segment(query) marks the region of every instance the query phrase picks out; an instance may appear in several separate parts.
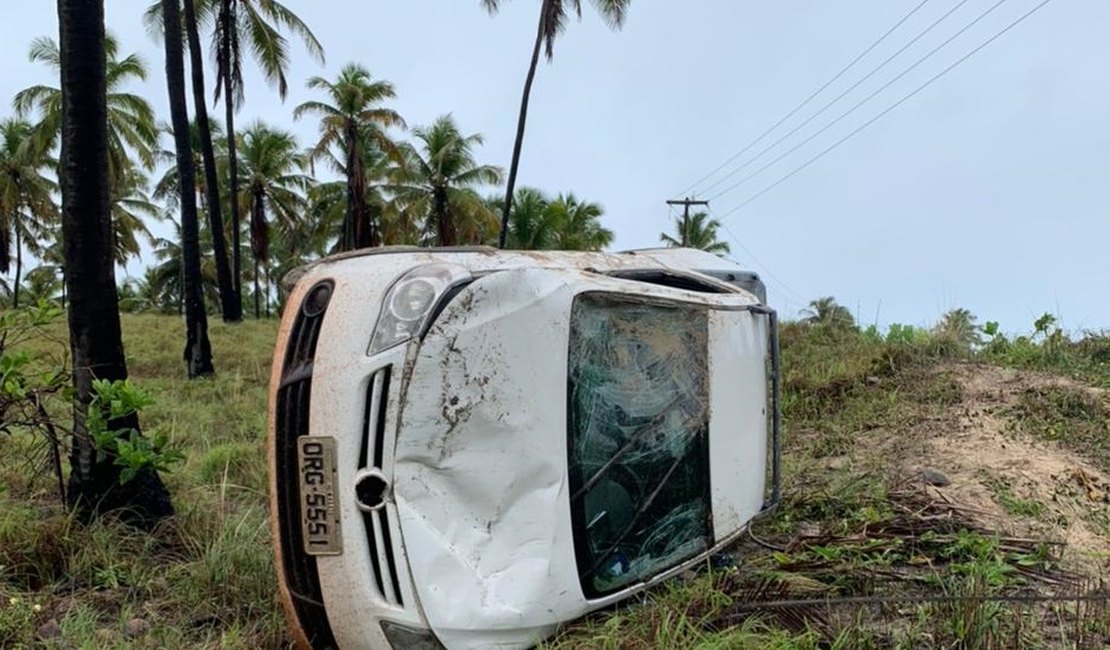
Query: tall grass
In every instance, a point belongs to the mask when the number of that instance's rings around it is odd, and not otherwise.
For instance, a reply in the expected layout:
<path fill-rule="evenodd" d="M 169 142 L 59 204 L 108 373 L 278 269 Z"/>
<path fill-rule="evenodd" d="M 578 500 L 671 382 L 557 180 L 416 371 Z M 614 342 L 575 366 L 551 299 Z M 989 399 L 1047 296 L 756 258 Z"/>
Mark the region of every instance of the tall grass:
<path fill-rule="evenodd" d="M 184 324 L 178 318 L 152 315 L 123 315 L 124 340 L 131 378 L 154 396 L 155 404 L 143 410 L 140 420 L 145 432 L 168 434 L 172 445 L 186 452 L 186 461 L 166 477 L 178 515 L 153 533 L 141 533 L 109 519 L 84 527 L 64 512 L 39 455 L 26 459 L 36 442 L 21 435 L 0 436 L 0 648 L 46 646 L 88 648 L 160 648 L 164 647 L 275 648 L 291 645 L 277 603 L 268 523 L 265 464 L 266 393 L 276 322 L 252 321 L 232 326 L 213 322 L 210 329 L 217 375 L 211 379 L 188 381 L 182 359 Z M 56 340 L 41 339 L 28 346 L 37 352 L 58 352 Z M 64 325 L 57 324 L 57 335 L 64 341 Z M 63 408 L 58 421 L 68 422 L 69 416 Z"/>
<path fill-rule="evenodd" d="M 940 415 L 963 400 L 961 385 L 945 370 L 953 363 L 975 362 L 1051 372 L 1110 387 L 1110 338 L 1092 333 L 1077 341 L 1067 339 L 1047 322 L 1030 335 L 1009 340 L 997 335 L 969 335 L 967 328 L 892 326 L 886 333 L 834 323 L 785 323 L 782 328 L 786 488 L 784 501 L 773 517 L 754 526 L 753 540 L 735 550 L 740 563 L 731 582 L 712 572 L 684 577 L 679 585 L 665 586 L 637 604 L 571 625 L 548 648 L 873 648 L 954 647 L 965 648 L 1102 647 L 1110 621 L 1105 607 L 1087 612 L 1074 603 L 1054 608 L 1053 626 L 1042 625 L 1048 607 L 991 601 L 990 596 L 1031 589 L 1030 566 L 1051 575 L 1058 570 L 1049 548 L 1032 543 L 1000 543 L 995 536 L 945 512 L 904 500 L 906 496 L 882 453 L 858 452 L 902 429 Z M 1023 404 L 1026 428 L 1078 427 L 1087 452 L 1108 439 L 1102 428 L 1107 420 L 1087 396 L 1067 395 L 1029 395 Z M 784 617 L 771 612 L 734 613 L 746 601 L 885 594 L 911 596 L 933 593 L 954 598 L 950 602 L 814 607 Z M 1005 502 L 1022 513 L 1040 506 L 1013 498 Z M 1033 400 L 1048 401 L 1051 408 L 1032 408 Z"/>
<path fill-rule="evenodd" d="M 132 378 L 156 399 L 140 416 L 145 431 L 165 434 L 187 457 L 166 479 L 179 515 L 150 535 L 108 520 L 82 526 L 62 510 L 42 447 L 28 435 L 0 435 L 0 647 L 145 648 L 280 648 L 291 644 L 278 608 L 269 539 L 264 450 L 267 387 L 276 323 L 210 324 L 217 376 L 189 382 L 182 359 L 184 324 L 175 316 L 123 315 L 124 339 Z M 919 566 L 913 553 L 839 541 L 891 521 L 898 511 L 892 488 L 879 470 L 883 462 L 854 459 L 849 452 L 870 430 L 896 430 L 960 401 L 959 385 L 935 367 L 938 360 L 967 359 L 1058 372 L 1110 386 L 1110 341 L 1102 334 L 1072 342 L 1048 329 L 1010 341 L 995 337 L 975 346 L 916 328 L 897 326 L 882 334 L 873 330 L 788 323 L 782 327 L 788 492 L 780 512 L 759 527 L 759 534 L 781 540 L 804 530 L 833 536 L 828 542 L 786 552 L 749 545 L 736 554 L 759 575 L 790 579 L 792 593 L 857 593 L 878 572 Z M 1013 627 L 1011 608 L 910 606 L 894 617 L 904 629 L 886 634 L 853 619 L 835 629 L 804 619 L 800 627 L 774 617 L 728 615 L 751 593 L 752 585 L 727 572 L 707 571 L 678 580 L 621 609 L 605 612 L 567 628 L 548 648 L 752 648 L 881 647 L 895 639 L 929 639 L 975 647 L 976 639 L 1003 646 L 1014 633 L 1027 640 L 1036 626 Z M 982 535 L 943 561 L 967 566 L 942 587 L 979 593 L 1004 588 L 1014 581 Z M 1060 420 L 1089 414 L 1088 405 L 1056 395 L 1030 395 L 1025 424 L 1047 436 Z M 64 354 L 65 327 L 59 323 L 51 335 L 27 344 L 38 353 Z M 1092 418 L 1090 444 L 1098 443 L 1097 415 Z M 64 403 L 56 415 L 62 423 L 71 418 Z M 989 582 L 1001 571 L 1003 585 Z M 1006 556 L 1006 567 L 1022 559 Z"/>

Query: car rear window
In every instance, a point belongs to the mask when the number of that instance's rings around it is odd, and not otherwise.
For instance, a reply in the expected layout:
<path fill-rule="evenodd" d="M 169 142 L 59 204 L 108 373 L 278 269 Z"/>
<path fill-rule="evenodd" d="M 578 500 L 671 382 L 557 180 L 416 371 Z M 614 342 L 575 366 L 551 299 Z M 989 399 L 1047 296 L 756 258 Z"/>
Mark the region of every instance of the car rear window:
<path fill-rule="evenodd" d="M 577 297 L 572 307 L 568 367 L 568 446 L 571 506 L 578 572 L 585 595 L 594 599 L 655 576 L 708 548 L 712 544 L 708 435 L 708 313 L 704 307 L 676 303 L 652 302 L 606 294 L 585 294 Z"/>

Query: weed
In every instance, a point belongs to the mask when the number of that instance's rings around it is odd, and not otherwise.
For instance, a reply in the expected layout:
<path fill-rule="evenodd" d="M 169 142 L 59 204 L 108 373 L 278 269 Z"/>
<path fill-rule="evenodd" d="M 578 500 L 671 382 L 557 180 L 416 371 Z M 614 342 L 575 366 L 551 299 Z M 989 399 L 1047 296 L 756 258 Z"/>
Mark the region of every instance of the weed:
<path fill-rule="evenodd" d="M 141 410 L 154 403 L 149 394 L 128 380 L 109 381 L 95 378 L 92 383 L 93 395 L 88 410 L 86 425 L 90 436 L 99 452 L 114 459 L 114 464 L 121 467 L 119 482 L 123 485 L 134 479 L 143 470 L 165 472 L 185 458 L 180 450 L 168 448 L 168 437 L 161 433 L 145 438 L 134 428 L 114 429 L 112 423 L 140 414 Z"/>
<path fill-rule="evenodd" d="M 1011 487 L 1003 481 L 997 478 L 989 476 L 982 476 L 981 481 L 992 493 L 996 501 L 1009 513 L 1016 516 L 1033 517 L 1038 517 L 1046 511 L 1046 506 L 1035 499 L 1022 498 L 1015 495 Z"/>
<path fill-rule="evenodd" d="M 1070 340 L 1058 326 L 1055 317 L 1046 314 L 1035 320 L 1033 333 L 1009 339 L 995 328 L 989 341 L 985 343 L 978 355 L 981 359 L 1001 365 L 1042 370 L 1076 378 L 1103 388 L 1110 388 L 1110 335 L 1104 332 L 1087 332 L 1077 340 Z"/>
<path fill-rule="evenodd" d="M 699 597 L 665 586 L 645 598 L 645 603 L 592 617 L 567 629 L 549 648 L 753 647 L 908 648 L 933 647 L 1043 647 L 1049 644 L 1040 621 L 1048 607 L 990 601 L 991 596 L 1015 594 L 1036 595 L 1046 585 L 1068 585 L 1073 578 L 1059 567 L 1059 547 L 985 529 L 954 505 L 908 488 L 890 473 L 885 451 L 898 444 L 883 439 L 926 420 L 947 415 L 966 399 L 955 372 L 937 371 L 938 361 L 975 359 L 1075 375 L 1093 370 L 1093 351 L 1105 350 L 1091 339 L 1072 345 L 1047 318 L 1033 335 L 1008 342 L 990 322 L 981 330 L 969 329 L 969 314 L 953 313 L 934 331 L 899 325 L 886 332 L 787 323 L 781 331 L 784 359 L 785 493 L 775 516 L 754 525 L 751 541 L 734 551 L 744 562 L 728 581 L 702 576 L 691 579 Z M 924 596 L 949 595 L 949 602 L 889 604 L 806 605 L 785 610 L 764 607 L 765 601 L 824 602 L 841 597 Z M 1012 515 L 1043 517 L 1046 505 L 1021 497 L 1001 482 L 993 482 L 994 495 Z M 1068 629 L 1059 634 L 1062 648 L 1081 638 L 1094 639 L 1094 648 L 1105 636 Z M 719 591 L 716 607 L 690 608 L 691 601 L 714 601 L 704 590 Z M 1071 418 L 1093 412 L 1064 408 Z M 766 589 L 765 584 L 781 585 L 778 591 Z"/>
<path fill-rule="evenodd" d="M 1104 468 L 1110 470 L 1110 406 L 1107 402 L 1107 398 L 1082 389 L 1063 386 L 1048 386 L 1037 388 L 1031 388 L 1023 392 L 1018 403 L 1010 412 L 1016 429 L 1049 440 L 1056 440 L 1094 460 Z"/>
<path fill-rule="evenodd" d="M 871 449 L 890 435 L 959 404 L 964 399 L 955 377 L 935 370 L 936 361 L 967 355 L 933 341 L 935 332 L 903 325 L 884 333 L 787 323 L 783 325 L 786 491 L 779 511 L 752 532 L 775 552 L 752 541 L 734 551 L 744 564 L 733 570 L 708 569 L 661 586 L 635 603 L 597 614 L 564 629 L 546 648 L 835 648 L 1043 646 L 1027 610 L 987 603 L 784 608 L 765 612 L 750 606 L 759 600 L 926 593 L 992 594 L 1026 590 L 1062 577 L 1053 547 L 982 530 L 950 504 L 926 500 L 890 476 L 883 453 Z M 212 380 L 187 381 L 178 344 L 184 333 L 180 319 L 155 315 L 122 316 L 131 377 L 154 398 L 141 412 L 143 430 L 164 435 L 167 445 L 184 451 L 186 458 L 166 480 L 177 507 L 178 517 L 152 533 L 140 533 L 109 520 L 83 526 L 63 513 L 52 488 L 48 457 L 24 431 L 0 437 L 0 647 L 31 646 L 40 625 L 54 618 L 62 629 L 58 646 L 81 648 L 184 647 L 254 649 L 291 645 L 277 602 L 268 530 L 264 450 L 267 387 L 276 323 L 210 324 L 217 374 Z M 1073 344 L 1046 321 L 1040 331 L 1011 341 L 990 330 L 973 356 L 991 362 L 1081 376 L 1110 387 L 1110 337 L 1092 334 Z M 1029 394 L 1017 408 L 1021 428 L 1085 450 L 1097 450 L 1107 409 L 1082 395 L 1048 393 Z M 1059 639 L 1105 639 L 1110 625 L 1074 607 L 1060 614 Z M 43 334 L 18 343 L 36 360 L 64 351 L 64 325 L 44 324 Z M 152 624 L 145 637 L 126 636 L 126 623 L 137 616 Z M 1038 506 L 1013 495 L 1012 509 L 1032 513 Z M 66 403 L 52 417 L 70 417 Z"/>
<path fill-rule="evenodd" d="M 142 429 L 164 439 L 165 446 L 139 453 L 181 450 L 186 458 L 166 480 L 178 510 L 175 519 L 151 533 L 141 533 L 108 519 L 83 526 L 64 513 L 49 482 L 48 457 L 28 455 L 38 442 L 22 431 L 0 439 L 0 597 L 0 647 L 30 646 L 47 617 L 55 619 L 62 630 L 57 647 L 91 648 L 176 647 L 265 648 L 289 647 L 290 643 L 278 605 L 268 529 L 264 450 L 267 387 L 276 322 L 248 322 L 233 326 L 212 322 L 210 329 L 218 375 L 209 381 L 188 381 L 178 347 L 165 342 L 183 340 L 183 326 L 177 318 L 148 315 L 124 315 L 122 321 L 132 380 L 149 394 L 150 400 L 138 399 Z M 35 359 L 64 353 L 64 323 L 44 324 L 43 334 L 19 343 Z M 3 605 L 13 596 L 44 607 L 32 617 Z M 133 638 L 124 634 L 128 620 L 138 617 L 151 623 L 147 634 Z M 68 419 L 69 404 L 60 404 L 53 416 Z M 148 454 L 140 463 L 157 460 Z"/>

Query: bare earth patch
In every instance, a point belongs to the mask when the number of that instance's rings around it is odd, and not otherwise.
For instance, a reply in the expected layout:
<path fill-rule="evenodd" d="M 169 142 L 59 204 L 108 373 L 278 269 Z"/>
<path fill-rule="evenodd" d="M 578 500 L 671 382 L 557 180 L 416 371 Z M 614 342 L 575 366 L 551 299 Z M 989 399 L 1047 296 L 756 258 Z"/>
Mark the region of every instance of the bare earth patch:
<path fill-rule="evenodd" d="M 1105 576 L 1110 566 L 1110 477 L 1090 460 L 1054 441 L 1038 439 L 1014 426 L 1011 411 L 1026 390 L 1058 386 L 1088 392 L 1103 400 L 1107 393 L 1061 377 L 978 364 L 950 364 L 939 371 L 951 377 L 962 390 L 962 402 L 946 410 L 945 416 L 921 424 L 912 434 L 925 445 L 920 454 L 909 454 L 900 460 L 905 473 L 918 477 L 927 467 L 941 471 L 952 481 L 949 486 L 927 488 L 973 512 L 987 526 L 1004 531 L 1064 543 L 1063 562 L 1073 568 L 1094 576 Z"/>

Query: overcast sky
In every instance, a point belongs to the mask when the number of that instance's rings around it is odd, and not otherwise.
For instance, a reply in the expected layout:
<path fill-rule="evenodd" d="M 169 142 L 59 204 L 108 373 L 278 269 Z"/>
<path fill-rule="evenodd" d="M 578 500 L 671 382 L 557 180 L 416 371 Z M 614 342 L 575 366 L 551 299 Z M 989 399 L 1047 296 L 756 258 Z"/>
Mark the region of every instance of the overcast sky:
<path fill-rule="evenodd" d="M 999 1 L 993 0 L 929 0 L 882 44 L 790 120 L 721 172 L 693 189 L 724 219 L 736 259 L 764 275 L 772 305 L 791 318 L 812 298 L 832 294 L 864 322 L 930 324 L 945 310 L 964 306 L 984 320 L 998 320 L 1009 331 L 1028 331 L 1036 315 L 1054 312 L 1070 330 L 1110 328 L 1110 27 L 1110 4 L 1104 0 L 1054 0 L 942 78 L 805 169 L 738 209 L 746 201 L 847 135 L 1038 4 L 1041 0 L 1003 0 L 995 10 L 863 106 L 778 162 L 720 197 L 716 194 L 761 169 L 882 86 Z M 658 245 L 660 231 L 671 231 L 670 200 L 753 141 L 918 5 L 920 0 L 754 1 L 746 0 L 636 0 L 622 32 L 609 32 L 592 8 L 559 39 L 554 64 L 541 66 L 535 84 L 519 183 L 600 202 L 619 249 Z M 495 19 L 481 10 L 479 0 L 285 0 L 316 32 L 328 55 L 322 67 L 296 47 L 286 103 L 248 66 L 247 102 L 238 124 L 258 118 L 292 129 L 306 146 L 317 135 L 315 122 L 292 122 L 292 108 L 309 97 L 303 81 L 311 75 L 333 76 L 343 64 L 356 60 L 397 86 L 396 109 L 414 126 L 452 112 L 463 130 L 485 135 L 482 162 L 508 166 L 520 94 L 538 11 L 538 0 L 509 0 Z M 55 2 L 5 0 L 0 15 L 0 99 L 34 83 L 57 83 L 43 66 L 26 61 L 27 45 L 35 35 L 57 35 Z M 167 120 L 162 53 L 140 24 L 146 1 L 107 0 L 107 23 L 126 52 L 140 51 L 152 68 L 152 79 L 140 88 Z M 744 163 L 836 97 L 957 4 L 962 7 L 800 131 L 707 192 L 706 187 Z"/>

